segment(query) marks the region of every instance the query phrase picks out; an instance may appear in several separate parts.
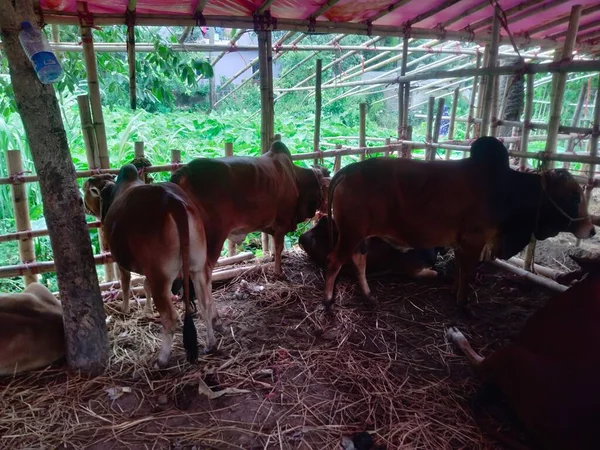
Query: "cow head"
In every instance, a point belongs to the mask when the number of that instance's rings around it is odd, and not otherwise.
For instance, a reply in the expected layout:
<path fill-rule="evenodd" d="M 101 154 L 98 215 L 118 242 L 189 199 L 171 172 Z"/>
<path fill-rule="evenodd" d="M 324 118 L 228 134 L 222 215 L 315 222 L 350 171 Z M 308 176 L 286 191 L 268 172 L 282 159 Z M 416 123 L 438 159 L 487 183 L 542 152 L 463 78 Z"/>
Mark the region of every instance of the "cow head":
<path fill-rule="evenodd" d="M 84 206 L 86 213 L 94 216 L 100 220 L 102 217 L 102 191 L 106 188 L 112 191 L 112 188 L 115 184 L 115 176 L 111 174 L 99 174 L 91 177 L 85 181 L 83 186 L 84 196 Z"/>
<path fill-rule="evenodd" d="M 583 191 L 573 176 L 565 169 L 556 169 L 541 174 L 542 189 L 538 223 L 535 233 L 536 238 L 542 240 L 556 235 L 562 231 L 569 231 L 578 238 L 588 238 L 595 235 L 595 229 L 587 209 L 587 203 Z"/>
<path fill-rule="evenodd" d="M 326 168 L 319 166 L 315 166 L 311 169 L 304 169 L 298 168 L 297 173 L 297 182 L 299 197 L 296 212 L 297 223 L 314 217 L 317 211 L 326 214 L 327 210 L 327 202 L 328 188 L 330 180 L 330 173 Z"/>

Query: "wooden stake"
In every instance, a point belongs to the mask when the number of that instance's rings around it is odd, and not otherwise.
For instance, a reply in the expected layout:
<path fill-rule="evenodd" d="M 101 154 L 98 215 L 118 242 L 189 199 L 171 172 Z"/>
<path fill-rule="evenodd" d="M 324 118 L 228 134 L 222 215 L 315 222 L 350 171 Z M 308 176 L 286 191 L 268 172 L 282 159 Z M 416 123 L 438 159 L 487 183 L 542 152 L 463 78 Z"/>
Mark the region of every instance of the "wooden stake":
<path fill-rule="evenodd" d="M 135 10 L 137 0 L 129 0 L 127 11 L 127 43 L 126 47 L 129 72 L 129 82 L 130 104 L 131 109 L 135 110 L 137 101 L 136 90 L 136 76 L 135 53 L 135 28 L 134 24 Z M 133 19 L 129 19 L 130 16 Z"/>
<path fill-rule="evenodd" d="M 552 91 L 548 129 L 548 137 L 546 144 L 545 152 L 550 153 L 556 153 L 557 145 L 557 137 L 559 130 L 561 113 L 567 77 L 566 73 L 556 73 L 553 77 Z M 567 34 L 564 43 L 560 59 L 572 59 L 581 13 L 582 5 L 574 5 L 571 9 L 571 14 Z"/>
<path fill-rule="evenodd" d="M 578 126 L 582 111 L 586 95 L 586 85 L 587 84 L 583 83 L 578 100 L 571 123 L 571 126 Z M 573 135 L 568 141 L 565 153 L 570 153 L 574 151 L 575 143 L 576 139 Z M 570 162 L 566 162 L 562 165 L 566 170 L 570 169 Z"/>
<path fill-rule="evenodd" d="M 391 145 L 391 138 L 385 138 L 385 145 L 387 146 Z M 385 150 L 384 153 L 384 157 L 389 157 L 390 153 L 389 150 Z"/>
<path fill-rule="evenodd" d="M 434 113 L 435 97 L 430 96 L 428 102 L 427 118 L 426 127 L 426 141 L 427 145 L 426 149 L 425 160 L 432 160 L 434 156 L 432 154 L 434 150 L 432 146 L 430 145 L 433 141 L 433 131 Z"/>
<path fill-rule="evenodd" d="M 22 231 L 31 230 L 30 215 L 29 215 L 27 191 L 24 183 L 16 183 L 11 185 L 11 190 L 16 229 L 17 232 Z M 10 176 L 17 178 L 23 174 L 23 169 L 21 153 L 19 150 L 8 150 L 6 154 L 6 159 Z M 21 262 L 25 264 L 35 263 L 35 252 L 33 239 L 29 237 L 22 237 L 19 241 L 19 251 Z M 26 274 L 23 278 L 26 285 L 37 281 L 37 275 Z"/>
<path fill-rule="evenodd" d="M 474 113 L 475 101 L 478 88 L 479 77 L 477 74 L 473 77 L 473 81 L 470 99 L 468 113 L 467 122 L 466 126 L 465 139 L 469 139 L 472 125 L 472 120 L 474 117 Z M 477 52 L 476 67 L 478 70 L 481 66 L 482 57 L 481 53 Z M 466 154 L 463 154 L 463 157 L 466 157 Z"/>
<path fill-rule="evenodd" d="M 360 103 L 359 108 L 359 147 L 366 148 L 366 125 L 367 103 Z M 366 150 L 359 155 L 359 161 L 365 161 L 365 156 Z"/>
<path fill-rule="evenodd" d="M 235 243 L 228 239 L 227 241 L 228 245 L 228 257 L 232 257 L 237 254 L 235 253 L 237 252 Z M 226 142 L 225 144 L 225 148 L 224 152 L 226 157 L 232 157 L 233 155 L 233 143 L 231 142 Z"/>
<path fill-rule="evenodd" d="M 86 151 L 86 155 L 89 169 L 96 169 L 100 168 L 100 165 L 97 146 L 96 134 L 92 119 L 90 108 L 88 95 L 84 94 L 77 97 L 84 144 Z"/>
<path fill-rule="evenodd" d="M 488 75 L 484 77 L 486 80 L 485 93 L 482 106 L 482 123 L 480 129 L 480 136 L 487 136 L 490 132 L 490 125 L 492 113 L 492 101 L 493 101 L 495 85 L 494 81 L 495 75 Z M 489 48 L 489 57 L 487 67 L 492 68 L 496 67 L 498 51 L 500 26 L 499 18 L 501 13 L 499 6 L 494 6 L 494 12 L 491 41 Z"/>
<path fill-rule="evenodd" d="M 98 149 L 100 168 L 109 168 L 110 166 L 105 126 L 102 109 L 97 69 L 96 57 L 94 52 L 94 48 L 92 32 L 90 26 L 87 26 L 84 16 L 82 16 L 81 27 L 81 34 L 88 86 L 89 93 Z"/>
<path fill-rule="evenodd" d="M 181 151 L 176 149 L 172 149 L 171 152 L 171 164 L 176 165 L 180 165 L 181 163 Z M 173 174 L 178 170 L 178 167 L 172 167 L 170 171 L 172 175 Z"/>
<path fill-rule="evenodd" d="M 322 97 L 321 89 L 322 73 L 322 59 L 317 59 L 316 62 L 315 89 L 315 125 L 314 130 L 313 151 L 317 153 L 320 149 L 319 145 L 320 141 L 320 127 L 321 119 Z M 314 161 L 314 165 L 318 165 L 320 159 L 316 158 Z"/>

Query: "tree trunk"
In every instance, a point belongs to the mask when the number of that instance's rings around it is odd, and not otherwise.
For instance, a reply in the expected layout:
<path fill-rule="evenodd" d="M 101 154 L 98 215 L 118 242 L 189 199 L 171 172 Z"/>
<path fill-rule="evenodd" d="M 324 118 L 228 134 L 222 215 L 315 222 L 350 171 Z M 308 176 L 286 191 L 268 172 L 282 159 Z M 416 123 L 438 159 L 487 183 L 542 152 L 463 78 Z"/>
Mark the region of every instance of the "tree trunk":
<path fill-rule="evenodd" d="M 71 367 L 93 375 L 103 373 L 108 357 L 108 343 L 105 322 L 105 315 L 94 262 L 90 238 L 85 222 L 85 216 L 58 103 L 53 87 L 40 82 L 18 39 L 19 25 L 24 20 L 37 23 L 31 1 L 19 1 L 14 9 L 10 0 L 0 0 L 0 29 L 5 52 L 8 59 L 11 79 L 16 101 L 24 126 L 39 181 L 43 202 L 43 207 L 53 251 L 60 295 L 63 307 L 67 354 L 67 361 Z"/>
<path fill-rule="evenodd" d="M 500 76 L 499 102 L 502 109 L 498 117 L 503 120 L 514 121 L 519 121 L 524 108 L 524 77 L 521 73 L 517 75 L 508 75 Z M 504 126 L 500 126 L 498 136 L 511 136 L 512 132 L 512 127 Z M 507 58 L 501 62 L 501 65 L 509 65 L 518 63 L 518 59 L 511 59 Z M 509 92 L 506 94 L 507 88 Z"/>

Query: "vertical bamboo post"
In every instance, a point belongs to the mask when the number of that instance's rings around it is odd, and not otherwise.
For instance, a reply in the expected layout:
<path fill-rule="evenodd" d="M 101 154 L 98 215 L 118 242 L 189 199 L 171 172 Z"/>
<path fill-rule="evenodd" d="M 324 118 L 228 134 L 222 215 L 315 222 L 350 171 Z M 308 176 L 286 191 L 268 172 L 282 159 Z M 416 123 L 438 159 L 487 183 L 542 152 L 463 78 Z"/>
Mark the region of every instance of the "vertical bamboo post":
<path fill-rule="evenodd" d="M 52 41 L 57 44 L 60 43 L 60 35 L 59 28 L 58 24 L 53 24 L 52 23 L 51 28 Z M 57 58 L 62 59 L 62 52 L 56 51 L 55 53 L 57 57 Z"/>
<path fill-rule="evenodd" d="M 454 91 L 453 96 L 450 117 L 448 131 L 447 140 L 453 140 L 454 132 L 456 117 L 457 105 L 459 97 L 459 88 L 457 87 Z M 451 154 L 451 150 L 447 148 L 446 152 L 445 159 L 449 161 Z"/>
<path fill-rule="evenodd" d="M 315 124 L 314 128 L 313 151 L 317 153 L 320 149 L 320 126 L 321 120 L 322 98 L 321 86 L 322 76 L 322 59 L 317 59 L 316 62 L 315 89 Z M 319 164 L 319 159 L 315 157 L 314 164 L 315 165 Z"/>
<path fill-rule="evenodd" d="M 490 123 L 492 115 L 492 103 L 494 95 L 495 85 L 496 87 L 494 80 L 496 77 L 489 75 L 485 76 L 486 82 L 485 93 L 482 106 L 482 121 L 479 136 L 487 136 L 490 132 Z M 495 67 L 497 62 L 499 41 L 500 21 L 499 23 L 500 11 L 499 6 L 494 6 L 494 12 L 491 41 L 489 48 L 489 57 L 487 67 Z"/>
<path fill-rule="evenodd" d="M 590 156 L 595 157 L 598 155 L 598 146 L 600 134 L 600 76 L 599 74 L 598 83 L 595 100 L 592 133 L 589 142 L 590 152 Z M 596 164 L 589 164 L 588 169 L 588 182 L 585 191 L 585 196 L 586 202 L 589 208 L 589 201 L 590 201 L 595 180 Z M 581 239 L 577 239 L 577 245 L 578 247 Z"/>
<path fill-rule="evenodd" d="M 385 141 L 385 145 L 387 146 L 391 145 L 391 140 L 390 138 L 386 138 Z M 385 150 L 384 153 L 384 157 L 389 157 L 390 153 L 389 150 Z"/>
<path fill-rule="evenodd" d="M 336 155 L 334 161 L 333 173 L 335 174 L 336 173 L 341 169 L 341 164 L 342 156 L 340 155 Z M 340 150 L 342 149 L 342 145 L 340 144 L 336 144 L 335 148 L 336 150 Z"/>
<path fill-rule="evenodd" d="M 171 169 L 171 174 L 174 174 L 177 170 L 177 166 L 181 164 L 181 151 L 176 149 L 172 149 L 171 152 L 171 163 L 173 166 Z"/>
<path fill-rule="evenodd" d="M 274 119 L 273 110 L 273 105 L 274 101 L 273 94 L 272 63 L 271 31 L 266 31 L 262 30 L 258 32 L 258 48 L 259 70 L 261 101 L 261 152 L 266 153 L 269 149 L 273 134 L 273 123 Z M 264 255 L 269 254 L 269 239 L 266 233 L 261 234 L 262 247 Z"/>
<path fill-rule="evenodd" d="M 433 134 L 434 110 L 435 101 L 435 97 L 430 96 L 428 100 L 427 120 L 426 125 L 426 145 L 425 160 L 429 160 L 433 159 L 431 154 L 433 150 L 431 146 Z"/>
<path fill-rule="evenodd" d="M 567 73 L 554 73 L 553 77 L 552 92 L 550 108 L 550 113 L 545 151 L 547 153 L 555 153 L 557 148 L 558 136 L 558 132 L 560 124 L 560 119 L 567 77 Z M 571 10 L 568 28 L 563 47 L 560 59 L 571 59 L 572 57 L 581 15 L 582 5 L 574 5 Z M 549 163 L 547 167 L 553 167 Z"/>
<path fill-rule="evenodd" d="M 134 144 L 134 158 L 136 159 L 141 158 L 145 158 L 144 143 L 143 141 L 136 141 Z M 142 180 L 144 183 L 148 183 L 147 174 L 143 170 L 143 175 Z"/>
<path fill-rule="evenodd" d="M 209 78 L 209 101 L 210 111 L 212 111 L 216 102 L 216 93 L 215 76 Z M 215 35 L 214 31 L 214 27 L 210 27 L 208 30 L 209 44 L 214 44 L 214 39 Z M 208 56 L 211 66 L 213 63 L 212 52 L 209 52 Z"/>
<path fill-rule="evenodd" d="M 9 174 L 15 180 L 11 185 L 11 190 L 16 229 L 17 232 L 31 230 L 30 215 L 29 215 L 27 191 L 25 183 L 19 182 L 18 177 L 23 175 L 23 167 L 21 153 L 19 150 L 7 150 L 6 157 Z M 21 263 L 26 264 L 35 262 L 35 252 L 33 239 L 30 237 L 22 237 L 18 243 Z M 28 274 L 23 276 L 26 285 L 37 281 L 37 275 Z"/>
<path fill-rule="evenodd" d="M 359 161 L 364 161 L 366 152 L 366 124 L 367 104 L 363 102 L 359 106 L 359 147 L 364 149 L 359 156 Z"/>
<path fill-rule="evenodd" d="M 443 115 L 443 109 L 445 102 L 445 98 L 439 98 L 438 103 L 434 126 L 432 139 L 433 143 L 437 143 L 439 140 L 439 136 L 441 127 L 441 123 Z M 431 151 L 432 158 L 430 159 L 435 160 L 437 153 L 437 147 L 432 147 L 432 153 Z"/>
<path fill-rule="evenodd" d="M 126 14 L 127 32 L 127 43 L 126 47 L 129 73 L 129 83 L 130 105 L 131 109 L 135 110 L 137 101 L 136 90 L 136 76 L 135 53 L 135 11 L 137 0 L 129 0 Z"/>
<path fill-rule="evenodd" d="M 491 136 L 497 137 L 499 132 L 498 120 L 499 110 L 498 112 L 499 88 L 499 77 L 495 75 L 492 79 L 492 101 L 490 109 L 491 110 L 490 114 L 491 118 L 490 133 Z"/>
<path fill-rule="evenodd" d="M 99 156 L 98 156 L 96 135 L 92 120 L 89 102 L 89 98 L 87 94 L 77 96 L 83 139 L 88 163 L 88 169 L 96 169 L 100 168 Z"/>
<path fill-rule="evenodd" d="M 407 111 L 405 107 L 406 103 L 407 103 L 405 83 L 399 83 L 398 90 L 398 139 L 405 139 L 406 133 L 405 127 L 407 123 L 407 116 L 406 118 Z M 406 75 L 408 54 L 408 38 L 405 36 L 403 40 L 401 67 L 400 75 L 402 76 Z"/>
<path fill-rule="evenodd" d="M 87 3 L 77 2 L 77 7 L 80 14 L 80 23 L 83 52 L 86 69 L 87 79 L 92 113 L 98 146 L 98 151 L 100 168 L 105 169 L 111 168 L 110 167 L 105 126 L 102 109 L 97 69 L 97 63 L 94 49 L 93 38 L 91 28 L 92 24 L 87 24 L 87 18 L 89 14 L 87 10 Z"/>
<path fill-rule="evenodd" d="M 465 139 L 470 139 L 470 134 L 472 127 L 472 121 L 474 117 L 474 113 L 475 101 L 478 88 L 479 76 L 477 75 L 473 77 L 473 81 L 470 100 L 469 104 L 468 115 L 466 126 Z M 480 52 L 477 50 L 476 67 L 478 70 L 481 66 L 482 56 Z M 467 152 L 463 152 L 463 157 L 467 157 Z"/>
<path fill-rule="evenodd" d="M 578 100 L 571 123 L 571 126 L 575 127 L 578 126 L 581 115 L 586 94 L 586 85 L 587 84 L 583 83 Z M 566 153 L 570 153 L 574 151 L 575 141 L 575 137 L 570 137 L 567 144 Z M 570 169 L 570 162 L 564 162 L 562 166 L 566 169 Z"/>
<path fill-rule="evenodd" d="M 400 157 L 402 158 L 411 159 L 412 157 L 412 147 L 409 145 L 403 145 L 401 148 L 400 153 Z M 406 127 L 406 140 L 411 141 L 412 137 L 412 125 L 411 127 L 410 125 Z"/>
<path fill-rule="evenodd" d="M 527 74 L 526 87 L 526 95 L 524 113 L 524 127 L 522 128 L 521 143 L 521 152 L 528 152 L 528 141 L 531 129 L 530 125 L 532 117 L 533 111 L 534 83 L 534 74 Z M 524 269 L 533 273 L 534 267 L 534 261 L 536 242 L 534 235 L 532 234 L 530 241 L 525 251 L 524 262 Z M 525 169 L 527 162 L 527 158 L 520 158 L 520 165 L 521 171 Z"/>
<path fill-rule="evenodd" d="M 231 142 L 226 142 L 224 152 L 226 157 L 232 157 L 233 155 L 233 143 Z M 228 245 L 228 256 L 234 256 L 236 253 L 236 247 L 235 243 L 228 239 L 227 241 Z"/>

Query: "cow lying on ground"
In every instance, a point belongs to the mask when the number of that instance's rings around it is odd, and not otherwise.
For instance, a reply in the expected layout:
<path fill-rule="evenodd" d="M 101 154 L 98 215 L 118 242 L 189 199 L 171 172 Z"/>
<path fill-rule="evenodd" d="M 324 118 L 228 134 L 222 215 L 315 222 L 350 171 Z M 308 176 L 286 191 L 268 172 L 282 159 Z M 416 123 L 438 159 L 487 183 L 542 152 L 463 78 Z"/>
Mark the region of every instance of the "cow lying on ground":
<path fill-rule="evenodd" d="M 518 172 L 510 169 L 507 150 L 501 142 L 492 137 L 481 137 L 472 144 L 470 158 L 451 161 L 421 161 L 409 159 L 375 158 L 348 165 L 335 174 L 329 186 L 329 217 L 334 217 L 339 234 L 336 246 L 328 257 L 324 303 L 328 311 L 332 306 L 335 280 L 342 265 L 352 259 L 357 269 L 361 290 L 368 299 L 373 299 L 365 277 L 366 249 L 362 244 L 365 238 L 377 236 L 395 246 L 415 248 L 454 247 L 458 269 L 454 287 L 459 305 L 463 306 L 466 300 L 468 283 L 479 261 L 499 257 L 505 259 L 518 253 L 529 243 L 532 232 L 539 241 L 555 235 L 562 231 L 569 231 L 579 238 L 587 238 L 595 234 L 582 190 L 570 173 L 563 169 L 536 174 Z"/>
<path fill-rule="evenodd" d="M 367 254 L 366 273 L 370 275 L 391 273 L 416 277 L 437 277 L 437 272 L 431 269 L 436 261 L 438 249 L 409 249 L 405 251 L 394 248 L 380 238 L 374 237 L 367 240 L 368 250 Z M 319 267 L 325 268 L 328 255 L 334 246 L 329 237 L 329 220 L 327 216 L 322 216 L 314 227 L 301 235 L 298 242 L 300 246 Z M 349 264 L 344 264 L 339 273 L 351 274 L 352 270 Z M 334 243 L 338 240 L 337 231 L 334 223 L 333 232 Z"/>
<path fill-rule="evenodd" d="M 190 277 L 197 292 L 201 293 L 199 303 L 206 323 L 207 339 L 207 352 L 217 346 L 212 326 L 219 327 L 219 318 L 214 304 L 209 280 L 212 268 L 207 262 L 205 234 L 200 213 L 180 187 L 172 183 L 144 184 L 139 178 L 136 168 L 130 164 L 122 167 L 115 182 L 102 175 L 87 180 L 84 186 L 86 208 L 102 221 L 112 254 L 119 267 L 124 305 L 129 301 L 130 281 L 130 271 L 146 275 L 145 290 L 152 297 L 160 314 L 163 327 L 163 341 L 157 364 L 163 368 L 169 360 L 177 317 L 177 313 L 172 303 L 170 290 L 175 279 L 183 268 L 185 313 L 184 317 L 183 340 L 189 362 L 196 361 L 198 351 L 196 329 L 193 320 L 188 288 Z"/>
<path fill-rule="evenodd" d="M 22 293 L 0 294 L 0 375 L 10 375 L 40 368 L 47 366 L 63 358 L 65 354 L 65 342 L 61 304 L 44 285 L 35 282 L 28 285 Z"/>
<path fill-rule="evenodd" d="M 600 386 L 597 378 L 600 371 L 600 326 L 600 260 L 585 259 L 583 266 L 592 269 L 585 279 L 559 294 L 531 316 L 513 343 L 497 351 L 485 358 L 475 353 L 462 333 L 457 328 L 448 328 L 446 337 L 458 346 L 465 354 L 478 375 L 485 381 L 500 389 L 517 415 L 534 438 L 546 449 L 597 449 L 600 442 L 600 428 L 597 423 L 600 416 Z"/>
<path fill-rule="evenodd" d="M 313 217 L 324 201 L 323 186 L 323 178 L 329 175 L 328 171 L 322 168 L 306 169 L 294 165 L 288 148 L 281 141 L 275 141 L 268 152 L 257 158 L 251 157 L 197 158 L 178 169 L 171 177 L 171 181 L 179 185 L 204 213 L 203 218 L 207 239 L 209 263 L 214 266 L 221 252 L 224 243 L 227 238 L 240 244 L 249 232 L 261 231 L 272 235 L 274 239 L 275 273 L 281 276 L 281 254 L 283 250 L 285 233 L 295 231 L 297 224 Z"/>

